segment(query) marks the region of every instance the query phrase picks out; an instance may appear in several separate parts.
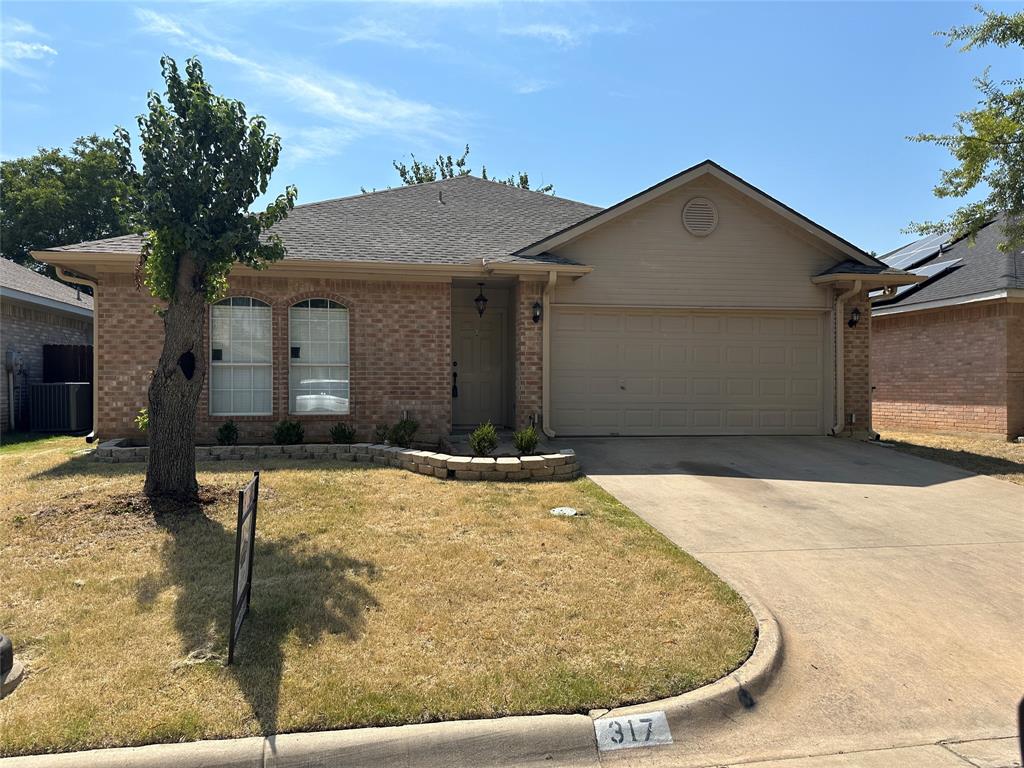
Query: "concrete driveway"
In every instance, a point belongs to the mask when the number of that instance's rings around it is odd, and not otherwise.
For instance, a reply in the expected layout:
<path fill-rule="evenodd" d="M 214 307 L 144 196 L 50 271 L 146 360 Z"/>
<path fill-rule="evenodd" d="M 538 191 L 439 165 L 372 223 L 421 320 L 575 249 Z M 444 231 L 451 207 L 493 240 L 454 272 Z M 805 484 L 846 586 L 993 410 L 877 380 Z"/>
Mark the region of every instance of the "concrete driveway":
<path fill-rule="evenodd" d="M 800 768 L 843 766 L 1018 766 L 1016 707 L 1024 691 L 1024 488 L 861 442 L 823 438 L 587 439 L 573 442 L 587 475 L 732 584 L 756 596 L 775 613 L 783 632 L 785 661 L 774 686 L 753 709 L 710 729 L 675 734 L 675 747 L 607 753 L 601 762 L 616 765 L 717 766 L 739 764 Z"/>

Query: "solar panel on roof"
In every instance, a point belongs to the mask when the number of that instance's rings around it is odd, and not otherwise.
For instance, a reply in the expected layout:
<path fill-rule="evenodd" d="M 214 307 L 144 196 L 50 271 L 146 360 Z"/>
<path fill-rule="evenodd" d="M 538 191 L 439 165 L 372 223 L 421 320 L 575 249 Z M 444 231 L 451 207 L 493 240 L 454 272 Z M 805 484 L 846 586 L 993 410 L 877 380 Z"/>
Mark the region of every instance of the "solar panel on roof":
<path fill-rule="evenodd" d="M 934 262 L 908 270 L 913 274 L 925 277 L 925 282 L 934 278 L 944 273 L 962 262 L 963 258 L 957 258 L 938 262 Z M 915 283 L 917 284 L 899 286 L 896 291 L 895 296 L 898 296 L 910 289 L 922 285 L 923 283 Z"/>
<path fill-rule="evenodd" d="M 887 265 L 894 268 L 907 269 L 928 259 L 938 253 L 942 246 L 948 239 L 948 234 L 938 233 L 923 238 L 880 258 Z"/>

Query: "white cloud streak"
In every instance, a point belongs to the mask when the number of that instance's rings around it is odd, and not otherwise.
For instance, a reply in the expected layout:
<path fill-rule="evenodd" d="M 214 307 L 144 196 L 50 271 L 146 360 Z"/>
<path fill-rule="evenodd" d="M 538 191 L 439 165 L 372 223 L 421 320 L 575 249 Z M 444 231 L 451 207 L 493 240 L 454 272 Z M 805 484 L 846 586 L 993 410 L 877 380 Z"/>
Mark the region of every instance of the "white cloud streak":
<path fill-rule="evenodd" d="M 601 34 L 622 34 L 629 30 L 627 24 L 610 26 L 595 24 L 587 24 L 571 26 L 565 24 L 548 22 L 536 22 L 513 26 L 507 26 L 500 30 L 503 35 L 531 38 L 556 45 L 563 48 L 569 48 L 578 46 L 590 37 Z"/>
<path fill-rule="evenodd" d="M 39 72 L 31 62 L 40 62 L 45 66 L 58 52 L 55 48 L 47 44 L 21 38 L 46 38 L 47 36 L 38 31 L 32 24 L 12 17 L 4 18 L 0 43 L 0 69 L 6 69 L 26 77 L 37 77 Z"/>
<path fill-rule="evenodd" d="M 323 72 L 295 60 L 277 61 L 273 66 L 242 55 L 209 35 L 168 16 L 142 7 L 134 12 L 143 31 L 174 40 L 191 48 L 204 59 L 218 61 L 235 67 L 242 77 L 258 84 L 268 92 L 292 104 L 301 111 L 327 121 L 327 125 L 313 126 L 286 132 L 294 141 L 285 148 L 293 160 L 298 161 L 335 154 L 346 144 L 362 135 L 386 133 L 407 137 L 449 138 L 443 127 L 459 116 L 427 103 L 406 99 L 390 91 L 341 75 Z"/>
<path fill-rule="evenodd" d="M 404 30 L 382 21 L 364 18 L 356 20 L 349 26 L 339 32 L 337 39 L 338 43 L 364 42 L 375 43 L 413 50 L 441 50 L 448 47 L 440 43 L 430 40 L 417 37 Z"/>

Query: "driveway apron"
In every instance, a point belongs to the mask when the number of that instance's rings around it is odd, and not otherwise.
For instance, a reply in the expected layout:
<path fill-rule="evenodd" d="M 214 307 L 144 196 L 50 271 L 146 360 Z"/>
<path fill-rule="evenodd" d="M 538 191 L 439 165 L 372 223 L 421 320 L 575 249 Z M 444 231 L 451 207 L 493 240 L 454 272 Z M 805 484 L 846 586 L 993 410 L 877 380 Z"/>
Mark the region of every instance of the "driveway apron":
<path fill-rule="evenodd" d="M 853 752 L 884 761 L 878 750 L 905 750 L 890 755 L 892 766 L 911 755 L 908 749 L 938 750 L 950 765 L 958 765 L 961 754 L 944 742 L 977 742 L 1012 757 L 1016 749 L 1016 711 L 1024 685 L 1024 488 L 861 442 L 828 438 L 711 438 L 587 439 L 573 442 L 587 475 L 731 584 L 759 598 L 778 617 L 784 640 L 784 663 L 772 688 L 751 710 L 706 728 L 674 734 L 674 746 L 601 756 L 603 764 L 714 766 Z"/>

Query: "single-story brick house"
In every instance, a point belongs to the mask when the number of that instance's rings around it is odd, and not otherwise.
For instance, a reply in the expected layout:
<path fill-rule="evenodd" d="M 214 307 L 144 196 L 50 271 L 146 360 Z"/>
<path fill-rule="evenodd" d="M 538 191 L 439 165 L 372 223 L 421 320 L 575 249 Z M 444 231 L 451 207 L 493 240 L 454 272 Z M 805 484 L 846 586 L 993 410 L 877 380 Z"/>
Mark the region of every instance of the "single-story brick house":
<path fill-rule="evenodd" d="M 204 349 L 211 364 L 198 415 L 199 439 L 211 440 L 218 425 L 233 418 L 246 440 L 267 441 L 276 420 L 293 417 L 305 423 L 307 439 L 325 439 L 331 424 L 348 421 L 364 436 L 407 413 L 421 423 L 421 435 L 428 439 L 485 422 L 517 428 L 532 422 L 557 435 L 824 434 L 868 430 L 871 412 L 868 367 L 871 322 L 868 291 L 919 279 L 879 261 L 709 160 L 605 209 L 468 176 L 299 206 L 276 229 L 289 251 L 286 259 L 259 273 L 240 266 L 231 273 L 229 296 L 212 307 Z M 101 437 L 134 436 L 133 418 L 146 401 L 147 384 L 162 342 L 153 299 L 136 289 L 133 275 L 141 238 L 127 236 L 42 251 L 36 256 L 96 282 Z"/>
<path fill-rule="evenodd" d="M 91 296 L 7 259 L 0 259 L 0 342 L 4 363 L 4 380 L 0 392 L 0 432 L 10 431 L 12 419 L 17 429 L 28 427 L 28 393 L 30 385 L 43 382 L 43 345 L 91 345 L 93 333 L 93 301 Z"/>
<path fill-rule="evenodd" d="M 876 428 L 989 433 L 1010 438 L 1024 434 L 1024 250 L 1000 251 L 997 245 L 1004 240 L 998 219 L 979 231 L 973 244 L 967 238 L 951 242 L 944 236 L 929 236 L 880 258 L 887 263 L 922 275 L 926 281 L 899 290 L 895 296 L 878 296 L 873 304 L 872 381 L 874 386 L 873 419 Z"/>

